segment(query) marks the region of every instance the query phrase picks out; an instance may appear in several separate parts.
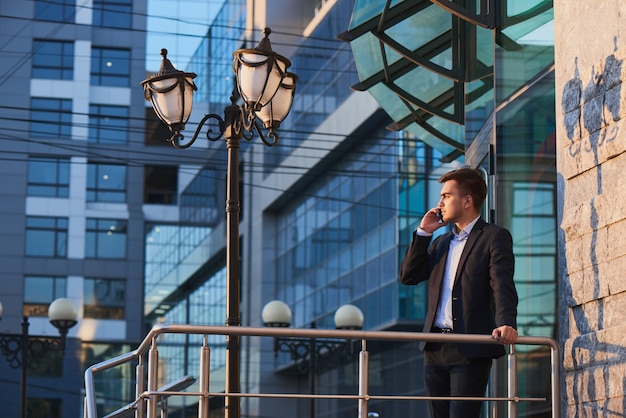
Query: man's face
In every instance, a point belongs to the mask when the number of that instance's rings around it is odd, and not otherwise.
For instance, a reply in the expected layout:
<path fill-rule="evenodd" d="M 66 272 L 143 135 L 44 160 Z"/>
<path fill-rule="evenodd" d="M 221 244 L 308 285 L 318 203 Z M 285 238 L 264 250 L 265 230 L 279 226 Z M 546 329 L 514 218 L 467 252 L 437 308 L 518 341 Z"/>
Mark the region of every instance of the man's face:
<path fill-rule="evenodd" d="M 437 207 L 440 208 L 443 221 L 447 223 L 453 223 L 457 221 L 462 217 L 464 213 L 463 209 L 468 205 L 468 195 L 463 196 L 455 180 L 450 180 L 443 183 L 440 195 L 440 199 Z"/>

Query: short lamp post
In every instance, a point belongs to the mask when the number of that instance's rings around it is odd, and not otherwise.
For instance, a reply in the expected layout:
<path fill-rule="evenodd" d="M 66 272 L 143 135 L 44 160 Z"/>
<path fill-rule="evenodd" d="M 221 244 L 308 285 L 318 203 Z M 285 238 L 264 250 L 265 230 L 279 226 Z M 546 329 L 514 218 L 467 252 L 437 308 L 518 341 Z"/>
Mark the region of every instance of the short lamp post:
<path fill-rule="evenodd" d="M 11 368 L 20 368 L 21 373 L 20 388 L 20 418 L 27 418 L 27 384 L 28 368 L 36 368 L 51 352 L 58 351 L 64 353 L 68 331 L 77 323 L 77 312 L 72 302 L 64 298 L 59 298 L 50 304 L 48 311 L 50 321 L 58 330 L 61 337 L 29 336 L 29 325 L 28 316 L 23 316 L 21 334 L 12 334 L 0 333 L 0 350 Z M 4 311 L 0 302 L 0 320 Z"/>
<path fill-rule="evenodd" d="M 349 340 L 328 338 L 320 339 L 315 338 L 277 337 L 274 341 L 274 353 L 285 352 L 290 354 L 295 363 L 298 372 L 303 374 L 308 373 L 309 385 L 309 391 L 310 395 L 316 395 L 317 377 L 318 369 L 324 368 L 350 356 L 352 345 Z M 289 327 L 291 318 L 291 310 L 287 304 L 279 300 L 274 300 L 267 303 L 262 310 L 262 319 L 265 326 L 276 327 Z M 335 328 L 340 329 L 347 329 L 358 330 L 362 328 L 364 317 L 360 309 L 354 305 L 346 304 L 337 309 L 334 316 Z M 316 401 L 313 396 L 310 401 L 309 418 L 316 418 Z M 326 367 L 321 367 L 320 361 L 324 361 Z M 311 322 L 310 327 L 315 328 L 315 323 Z"/>
<path fill-rule="evenodd" d="M 176 70 L 167 57 L 167 49 L 160 50 L 163 58 L 159 72 L 142 82 L 145 100 L 151 101 L 156 114 L 169 128 L 173 135 L 168 140 L 175 148 L 187 148 L 194 143 L 205 123 L 212 119 L 217 125 L 218 131 L 207 130 L 206 137 L 213 142 L 225 136 L 228 156 L 227 176 L 226 215 L 227 228 L 226 257 L 227 285 L 226 294 L 226 326 L 240 326 L 239 222 L 240 208 L 238 166 L 238 155 L 241 139 L 250 140 L 257 134 L 265 145 L 275 146 L 279 139 L 276 130 L 291 109 L 296 86 L 297 76 L 287 71 L 291 64 L 289 60 L 273 51 L 269 39 L 270 29 L 266 27 L 263 38 L 255 49 L 240 49 L 234 52 L 233 68 L 236 78 L 237 89 L 230 98 L 231 104 L 224 109 L 224 118 L 216 114 L 206 114 L 199 124 L 191 140 L 185 142 L 182 132 L 191 114 L 193 93 L 198 89 L 193 80 L 197 74 Z M 238 336 L 227 336 L 226 371 L 226 395 L 225 402 L 227 418 L 240 418 L 239 396 L 227 396 L 240 391 L 240 345 Z M 262 132 L 259 121 L 267 132 L 267 138 Z M 236 104 L 240 97 L 243 105 Z"/>

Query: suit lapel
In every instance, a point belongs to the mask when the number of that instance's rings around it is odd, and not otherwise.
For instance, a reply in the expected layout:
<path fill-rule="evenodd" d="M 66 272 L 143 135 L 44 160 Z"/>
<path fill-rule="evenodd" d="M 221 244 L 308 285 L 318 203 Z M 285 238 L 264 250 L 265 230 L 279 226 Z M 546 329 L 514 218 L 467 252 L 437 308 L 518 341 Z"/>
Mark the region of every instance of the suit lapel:
<path fill-rule="evenodd" d="M 485 223 L 480 217 L 472 229 L 468 237 L 462 253 L 460 258 L 455 277 L 455 283 L 457 283 L 460 277 L 468 257 L 471 252 L 472 248 L 482 234 Z"/>
<path fill-rule="evenodd" d="M 434 289 L 436 289 L 436 297 L 435 301 L 439 300 L 439 296 L 441 289 L 446 263 L 449 251 L 450 241 L 453 236 L 453 232 L 446 232 L 441 238 L 441 243 L 438 248 L 437 251 L 441 252 L 441 254 L 438 258 L 439 262 L 437 266 L 433 270 L 433 274 L 432 276 L 435 280 L 432 287 Z"/>

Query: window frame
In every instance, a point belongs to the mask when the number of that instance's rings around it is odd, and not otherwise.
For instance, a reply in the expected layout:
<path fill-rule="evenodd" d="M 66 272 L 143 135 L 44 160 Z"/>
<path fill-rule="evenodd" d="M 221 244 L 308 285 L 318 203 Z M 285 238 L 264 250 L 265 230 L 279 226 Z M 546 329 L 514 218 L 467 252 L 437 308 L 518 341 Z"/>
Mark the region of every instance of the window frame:
<path fill-rule="evenodd" d="M 128 221 L 124 219 L 86 218 L 85 245 L 85 258 L 100 259 L 122 259 L 126 258 L 128 231 Z M 111 238 L 118 238 L 112 242 Z"/>
<path fill-rule="evenodd" d="M 26 216 L 25 241 L 25 257 L 42 257 L 67 258 L 69 229 L 69 219 L 65 217 Z M 29 250 L 35 248 L 40 248 L 48 248 L 53 250 L 49 253 Z M 41 246 L 41 243 L 49 243 L 52 241 L 53 245 L 45 245 Z M 33 241 L 39 243 L 34 248 L 32 245 Z"/>
<path fill-rule="evenodd" d="M 31 317 L 48 317 L 48 309 L 50 304 L 55 300 L 59 298 L 63 298 L 67 296 L 67 277 L 61 276 L 44 276 L 28 275 L 24 277 L 24 290 L 23 315 Z M 33 294 L 28 290 L 35 288 L 39 291 L 46 289 L 48 285 L 46 282 L 51 282 L 49 295 L 42 298 L 33 297 Z M 38 281 L 38 283 L 28 284 L 33 281 Z"/>
<path fill-rule="evenodd" d="M 93 2 L 92 25 L 94 26 L 114 28 L 129 29 L 132 27 L 132 0 L 94 0 Z"/>
<path fill-rule="evenodd" d="M 126 203 L 127 199 L 126 191 L 127 187 L 126 183 L 127 179 L 127 166 L 120 164 L 112 164 L 89 162 L 87 169 L 87 175 L 86 198 L 88 202 Z M 118 187 L 105 187 L 109 184 L 115 183 L 118 176 L 109 174 L 113 167 L 124 169 Z M 117 196 L 120 198 L 112 198 L 108 196 Z M 108 180 L 113 180 L 113 182 L 108 182 Z"/>
<path fill-rule="evenodd" d="M 28 163 L 27 196 L 69 198 L 69 189 L 71 165 L 70 159 L 65 157 L 50 157 L 30 156 Z M 41 175 L 35 176 L 41 171 Z M 36 168 L 35 164 L 41 166 Z"/>
<path fill-rule="evenodd" d="M 128 122 L 130 111 L 129 106 L 124 106 L 97 104 L 91 104 L 89 115 L 89 142 L 103 144 L 127 144 L 128 140 Z"/>
<path fill-rule="evenodd" d="M 94 46 L 91 52 L 91 62 L 90 85 L 95 86 L 124 87 L 130 87 L 131 59 L 131 50 L 126 48 L 113 48 Z"/>
<path fill-rule="evenodd" d="M 68 23 L 73 23 L 75 19 L 76 9 L 76 0 L 36 0 L 34 14 L 36 20 L 50 21 Z"/>
<path fill-rule="evenodd" d="M 71 139 L 72 119 L 72 99 L 64 99 L 44 97 L 31 97 L 30 133 L 33 137 L 46 138 L 57 138 Z"/>
<path fill-rule="evenodd" d="M 95 277 L 87 277 L 84 279 L 83 304 L 83 318 L 125 320 L 125 312 L 127 281 L 124 279 L 119 279 Z M 111 290 L 114 294 L 110 295 Z M 121 284 L 121 287 L 115 287 Z M 121 296 L 119 293 L 121 288 Z"/>
<path fill-rule="evenodd" d="M 33 48 L 31 77 L 37 79 L 73 80 L 74 74 L 74 45 L 73 41 L 67 41 L 40 39 L 35 39 L 33 43 Z"/>

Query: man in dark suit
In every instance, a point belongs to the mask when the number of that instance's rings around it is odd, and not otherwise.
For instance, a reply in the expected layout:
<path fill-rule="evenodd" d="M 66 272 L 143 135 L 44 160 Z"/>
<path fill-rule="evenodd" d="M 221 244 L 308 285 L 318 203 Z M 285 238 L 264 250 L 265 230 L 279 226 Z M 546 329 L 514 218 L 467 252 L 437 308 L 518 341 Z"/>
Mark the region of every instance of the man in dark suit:
<path fill-rule="evenodd" d="M 422 343 L 420 347 L 425 353 L 425 384 L 429 396 L 455 396 L 478 397 L 484 396 L 493 359 L 505 355 L 504 345 L 514 343 L 518 337 L 516 320 L 518 299 L 513 279 L 514 265 L 511 234 L 506 229 L 486 222 L 479 216 L 487 193 L 487 188 L 480 171 L 469 168 L 460 168 L 443 175 L 439 180 L 442 185 L 439 204 L 424 215 L 401 264 L 399 280 L 404 284 L 413 285 L 428 280 L 428 308 L 423 332 L 475 334 L 490 334 L 502 344 Z M 437 400 L 429 402 L 433 418 L 479 418 L 482 405 L 480 401 Z M 432 240 L 433 231 L 449 224 L 453 225 L 451 230 Z"/>

